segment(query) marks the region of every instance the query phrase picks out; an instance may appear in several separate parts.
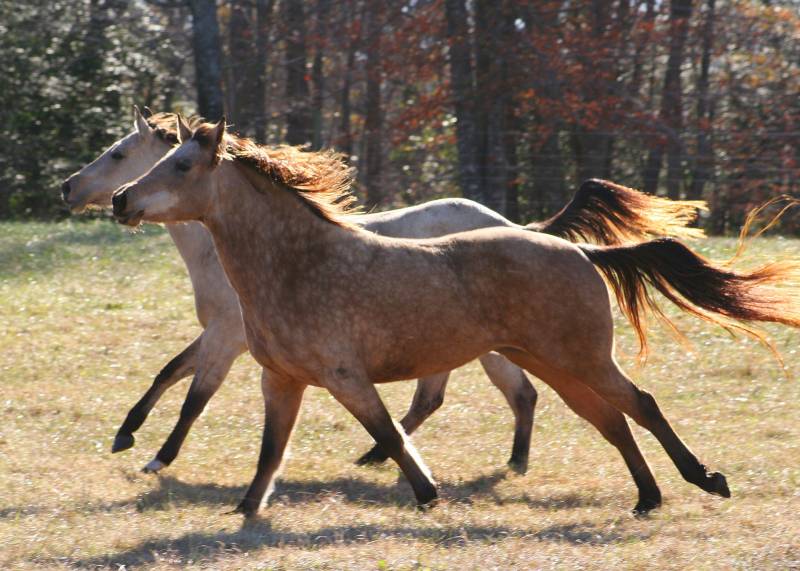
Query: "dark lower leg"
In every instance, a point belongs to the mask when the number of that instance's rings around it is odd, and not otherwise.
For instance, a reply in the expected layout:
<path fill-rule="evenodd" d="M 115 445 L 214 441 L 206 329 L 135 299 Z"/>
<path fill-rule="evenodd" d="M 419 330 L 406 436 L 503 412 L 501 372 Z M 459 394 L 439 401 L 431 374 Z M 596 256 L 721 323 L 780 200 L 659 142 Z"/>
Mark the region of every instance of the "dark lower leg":
<path fill-rule="evenodd" d="M 610 383 L 599 384 L 598 391 L 614 406 L 631 417 L 636 422 L 652 433 L 659 441 L 685 480 L 698 486 L 706 492 L 724 497 L 731 497 L 725 477 L 721 473 L 709 471 L 681 439 L 661 412 L 653 396 L 637 387 L 620 372 L 615 372 Z"/>
<path fill-rule="evenodd" d="M 281 465 L 282 459 L 297 417 L 305 387 L 277 377 L 270 377 L 266 371 L 262 377 L 262 386 L 265 402 L 265 421 L 261 449 L 256 474 L 243 499 L 234 511 L 250 518 L 256 514 L 266 495 L 272 488 L 275 476 Z"/>
<path fill-rule="evenodd" d="M 535 408 L 538 396 L 535 389 L 521 369 L 499 354 L 491 353 L 481 357 L 481 363 L 491 382 L 502 392 L 515 416 L 515 427 L 512 451 L 508 464 L 514 471 L 523 474 L 527 471 L 531 437 L 534 419 Z"/>
<path fill-rule="evenodd" d="M 135 442 L 133 434 L 141 427 L 151 410 L 166 390 L 183 378 L 191 374 L 194 368 L 195 353 L 199 345 L 199 337 L 183 351 L 172 359 L 159 373 L 154 380 L 152 385 L 130 411 L 118 431 L 112 446 L 112 454 L 132 447 Z"/>
<path fill-rule="evenodd" d="M 681 439 L 661 412 L 653 396 L 634 387 L 638 393 L 637 397 L 639 401 L 642 414 L 640 418 L 633 417 L 635 421 L 654 434 L 674 463 L 685 480 L 698 486 L 706 492 L 728 498 L 731 494 L 724 475 L 718 472 L 711 472 L 696 456 Z"/>
<path fill-rule="evenodd" d="M 418 379 L 415 393 L 409 410 L 400 422 L 407 435 L 415 430 L 442 405 L 446 387 L 450 373 L 449 372 Z M 356 461 L 356 465 L 379 464 L 385 462 L 390 456 L 377 444 Z"/>
<path fill-rule="evenodd" d="M 437 490 L 429 472 L 409 440 L 407 440 L 392 420 L 374 386 L 369 381 L 352 378 L 343 379 L 339 377 L 335 382 L 325 385 L 333 395 L 366 429 L 378 444 L 399 466 L 413 488 L 417 501 L 421 505 L 427 504 L 438 498 Z"/>
<path fill-rule="evenodd" d="M 635 440 L 624 415 L 583 384 L 559 378 L 548 382 L 559 394 L 567 405 L 575 412 L 589 422 L 602 434 L 604 438 L 619 450 L 637 486 L 639 498 L 633 512 L 644 513 L 661 505 L 661 493 L 650 468 Z"/>
<path fill-rule="evenodd" d="M 202 413 L 208 402 L 220 387 L 234 359 L 227 357 L 217 359 L 214 365 L 208 369 L 198 371 L 190 387 L 180 413 L 178 421 L 155 457 L 156 465 L 149 464 L 144 470 L 145 472 L 156 471 L 162 467 L 170 465 L 177 456 L 193 424 Z"/>

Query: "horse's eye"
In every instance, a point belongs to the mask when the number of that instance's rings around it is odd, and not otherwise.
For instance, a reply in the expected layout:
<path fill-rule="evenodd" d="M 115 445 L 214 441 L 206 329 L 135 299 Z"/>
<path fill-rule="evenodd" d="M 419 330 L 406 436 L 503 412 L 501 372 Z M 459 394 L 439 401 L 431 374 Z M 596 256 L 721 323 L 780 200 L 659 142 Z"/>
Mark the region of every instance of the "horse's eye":
<path fill-rule="evenodd" d="M 185 172 L 189 171 L 191 167 L 191 163 L 187 161 L 179 161 L 177 162 L 176 163 L 176 168 L 178 171 Z"/>
<path fill-rule="evenodd" d="M 111 154 L 111 158 L 115 160 L 120 160 L 124 158 L 124 154 L 121 152 L 117 150 L 116 150 Z"/>

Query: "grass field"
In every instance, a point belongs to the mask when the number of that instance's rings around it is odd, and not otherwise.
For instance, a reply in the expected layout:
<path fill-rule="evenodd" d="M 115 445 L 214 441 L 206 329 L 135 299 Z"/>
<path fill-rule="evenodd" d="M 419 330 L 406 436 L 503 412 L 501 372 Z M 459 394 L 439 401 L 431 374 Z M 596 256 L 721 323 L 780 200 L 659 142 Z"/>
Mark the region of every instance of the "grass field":
<path fill-rule="evenodd" d="M 198 333 L 187 276 L 165 232 L 153 227 L 134 235 L 107 221 L 0 225 L 0 569 L 54 568 L 441 569 L 771 569 L 800 568 L 800 363 L 797 333 L 781 327 L 768 328 L 787 363 L 786 375 L 768 351 L 749 339 L 735 338 L 686 316 L 677 319 L 693 345 L 687 348 L 656 327 L 648 365 L 635 367 L 636 344 L 629 328 L 618 320 L 621 360 L 642 387 L 655 394 L 675 428 L 704 461 L 727 475 L 733 499 L 714 498 L 683 481 L 653 437 L 634 427 L 663 491 L 666 504 L 649 518 L 635 519 L 629 512 L 636 500 L 635 488 L 618 453 L 587 425 L 575 417 L 547 387 L 533 379 L 540 395 L 528 474 L 520 477 L 504 470 L 512 439 L 512 417 L 502 398 L 473 363 L 454 374 L 443 408 L 413 438 L 440 483 L 443 501 L 425 514 L 414 509 L 412 492 L 394 465 L 362 469 L 351 462 L 371 445 L 367 433 L 322 390 L 308 390 L 288 463 L 270 506 L 251 525 L 225 512 L 236 505 L 253 473 L 260 440 L 262 408 L 257 367 L 249 357 L 242 357 L 188 439 L 181 457 L 159 477 L 139 473 L 173 426 L 188 384 L 179 385 L 163 398 L 137 436 L 136 448 L 113 457 L 109 450 L 118 425 L 164 363 Z M 771 238 L 754 242 L 745 260 L 763 261 L 800 254 L 800 241 Z M 413 382 L 380 387 L 392 414 L 399 418 L 411 400 Z M 721 260 L 732 252 L 733 241 L 716 239 L 697 245 L 704 253 Z"/>

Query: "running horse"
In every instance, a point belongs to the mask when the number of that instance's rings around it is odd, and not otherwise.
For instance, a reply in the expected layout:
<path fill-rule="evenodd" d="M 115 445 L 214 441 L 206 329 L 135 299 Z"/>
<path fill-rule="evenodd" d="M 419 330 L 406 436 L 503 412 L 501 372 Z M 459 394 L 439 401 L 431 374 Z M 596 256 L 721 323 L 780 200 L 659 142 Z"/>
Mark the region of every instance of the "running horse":
<path fill-rule="evenodd" d="M 705 205 L 699 201 L 672 201 L 652 196 L 607 181 L 591 180 L 584 182 L 570 203 L 550 219 L 519 226 L 477 202 L 461 199 L 442 199 L 406 208 L 376 213 L 349 215 L 348 220 L 372 232 L 393 237 L 425 238 L 491 226 L 511 227 L 572 238 L 614 244 L 658 236 L 700 237 L 703 231 L 687 226 Z M 204 331 L 164 366 L 144 395 L 127 414 L 114 439 L 112 452 L 121 452 L 135 445 L 135 434 L 162 395 L 185 376 L 194 376 L 178 421 L 157 454 L 144 466 L 144 472 L 158 472 L 173 463 L 191 427 L 223 382 L 234 360 L 247 350 L 238 298 L 226 279 L 209 232 L 198 221 L 165 225 L 186 265 L 193 286 L 196 313 Z M 112 192 L 118 187 L 143 175 L 177 143 L 176 116 L 170 113 L 141 113 L 134 107 L 133 130 L 107 148 L 99 157 L 63 182 L 62 194 L 71 211 L 78 214 L 88 207 L 111 207 Z M 514 441 L 508 466 L 522 474 L 527 468 L 531 432 L 537 393 L 521 369 L 497 353 L 488 353 L 479 359 L 491 382 L 502 391 L 515 417 Z M 409 435 L 442 405 L 449 374 L 444 372 L 420 379 L 409 410 L 400 423 Z M 269 151 L 273 159 L 289 162 L 310 157 L 291 147 L 275 147 Z M 359 464 L 383 462 L 388 457 L 377 445 L 357 460 Z M 193 118 L 192 126 L 201 122 Z"/>
<path fill-rule="evenodd" d="M 684 478 L 710 494 L 731 496 L 725 476 L 704 466 L 672 428 L 653 396 L 635 386 L 614 359 L 614 334 L 609 285 L 646 348 L 646 329 L 641 314 L 657 307 L 647 288 L 650 284 L 682 308 L 721 325 L 754 333 L 750 321 L 777 322 L 800 328 L 796 287 L 787 284 L 794 267 L 771 265 L 743 274 L 717 267 L 674 239 L 659 239 L 631 246 L 580 246 L 545 234 L 502 228 L 488 228 L 430 239 L 412 240 L 375 235 L 350 222 L 345 215 L 350 204 L 348 170 L 332 153 L 300 153 L 291 162 L 273 160 L 269 150 L 247 139 L 226 135 L 224 121 L 192 128 L 178 120 L 179 144 L 141 178 L 120 188 L 112 197 L 114 215 L 121 223 L 201 221 L 209 230 L 226 274 L 238 296 L 250 353 L 261 364 L 265 419 L 262 446 L 255 477 L 236 511 L 253 517 L 272 486 L 307 386 L 323 387 L 356 418 L 403 471 L 421 506 L 438 498 L 434 480 L 402 429 L 392 421 L 373 384 L 445 372 L 494 350 L 547 383 L 606 434 L 628 430 L 624 414 L 654 434 Z M 629 469 L 652 497 L 639 497 L 642 504 L 661 498 L 649 467 L 639 452 Z"/>

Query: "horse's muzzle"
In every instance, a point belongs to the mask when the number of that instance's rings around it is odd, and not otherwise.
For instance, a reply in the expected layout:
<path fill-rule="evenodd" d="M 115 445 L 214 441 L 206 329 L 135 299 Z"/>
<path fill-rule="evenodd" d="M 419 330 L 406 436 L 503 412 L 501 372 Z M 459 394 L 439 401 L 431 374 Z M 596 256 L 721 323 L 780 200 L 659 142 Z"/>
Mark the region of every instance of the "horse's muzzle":
<path fill-rule="evenodd" d="M 127 202 L 127 198 L 126 191 L 122 190 L 115 193 L 112 198 L 113 213 L 115 217 L 120 218 L 124 217 L 124 214 Z"/>

